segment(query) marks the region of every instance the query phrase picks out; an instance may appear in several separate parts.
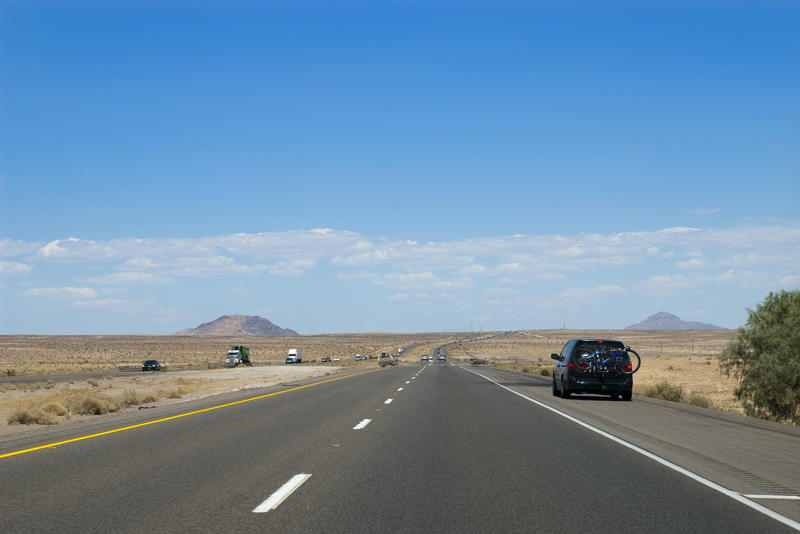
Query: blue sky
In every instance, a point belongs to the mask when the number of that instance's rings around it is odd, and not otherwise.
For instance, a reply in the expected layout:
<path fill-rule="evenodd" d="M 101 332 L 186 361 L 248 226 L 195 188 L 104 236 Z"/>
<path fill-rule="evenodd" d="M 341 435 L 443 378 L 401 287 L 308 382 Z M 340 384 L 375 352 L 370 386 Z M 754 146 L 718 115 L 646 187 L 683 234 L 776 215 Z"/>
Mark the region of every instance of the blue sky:
<path fill-rule="evenodd" d="M 793 2 L 265 2 L 51 2 L 7 0 L 0 5 L 0 334 L 167 334 L 230 313 L 257 314 L 302 333 L 547 328 L 621 328 L 664 309 L 685 318 L 736 328 L 769 291 L 800 287 L 800 5 Z"/>

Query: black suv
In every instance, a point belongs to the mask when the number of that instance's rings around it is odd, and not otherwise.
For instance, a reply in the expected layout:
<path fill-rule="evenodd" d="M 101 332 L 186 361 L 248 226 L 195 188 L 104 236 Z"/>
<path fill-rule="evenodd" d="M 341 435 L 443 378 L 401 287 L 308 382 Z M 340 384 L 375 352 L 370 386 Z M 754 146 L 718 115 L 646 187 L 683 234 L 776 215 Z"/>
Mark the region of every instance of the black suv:
<path fill-rule="evenodd" d="M 631 361 L 625 346 L 621 341 L 597 339 L 572 339 L 566 343 L 560 354 L 550 355 L 556 362 L 553 371 L 553 395 L 567 398 L 573 393 L 587 393 L 606 394 L 615 399 L 621 396 L 624 401 L 632 400 L 633 381 L 631 371 Z M 587 365 L 587 356 L 595 358 L 592 365 Z M 605 358 L 613 358 L 614 362 L 604 363 Z"/>
<path fill-rule="evenodd" d="M 142 371 L 159 371 L 161 370 L 161 366 L 157 360 L 148 360 L 143 362 Z"/>

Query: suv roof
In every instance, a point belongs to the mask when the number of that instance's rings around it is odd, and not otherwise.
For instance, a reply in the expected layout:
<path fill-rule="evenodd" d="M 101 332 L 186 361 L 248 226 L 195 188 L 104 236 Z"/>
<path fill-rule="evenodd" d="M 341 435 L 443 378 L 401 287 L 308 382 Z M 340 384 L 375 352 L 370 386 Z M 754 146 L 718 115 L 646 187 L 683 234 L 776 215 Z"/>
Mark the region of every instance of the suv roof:
<path fill-rule="evenodd" d="M 604 343 L 613 343 L 623 345 L 623 341 L 600 338 L 576 338 L 569 341 L 585 342 Z"/>

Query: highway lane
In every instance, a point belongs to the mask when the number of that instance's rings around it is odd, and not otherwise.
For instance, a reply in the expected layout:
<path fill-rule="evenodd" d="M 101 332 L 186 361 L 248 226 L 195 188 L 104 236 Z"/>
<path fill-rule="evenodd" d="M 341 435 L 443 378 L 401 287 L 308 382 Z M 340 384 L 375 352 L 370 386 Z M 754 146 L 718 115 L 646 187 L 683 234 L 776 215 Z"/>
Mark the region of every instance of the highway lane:
<path fill-rule="evenodd" d="M 389 368 L 171 421 L 41 451 L 0 459 L 0 529 L 4 532 L 145 532 L 279 531 L 294 532 L 530 532 L 616 531 L 621 532 L 779 532 L 792 530 L 704 486 L 527 401 L 474 374 L 447 364 Z M 312 475 L 274 510 L 260 514 L 252 511 L 298 473 Z M 605 408 L 634 405 L 630 403 L 606 403 Z"/>
<path fill-rule="evenodd" d="M 745 495 L 800 496 L 800 428 L 711 410 L 661 401 L 639 398 L 630 403 L 613 401 L 604 396 L 582 395 L 566 399 L 552 397 L 551 378 L 532 377 L 490 368 L 468 370 L 484 375 L 500 384 L 552 406 L 715 482 L 731 490 Z M 768 498 L 755 498 L 758 502 L 800 522 L 800 499 L 785 500 Z"/>

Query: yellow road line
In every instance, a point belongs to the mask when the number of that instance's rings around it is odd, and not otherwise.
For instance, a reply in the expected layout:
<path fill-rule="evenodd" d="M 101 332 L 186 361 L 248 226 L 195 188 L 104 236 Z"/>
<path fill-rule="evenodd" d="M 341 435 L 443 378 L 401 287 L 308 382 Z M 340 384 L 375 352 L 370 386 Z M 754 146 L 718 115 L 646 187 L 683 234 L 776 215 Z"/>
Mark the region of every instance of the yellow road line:
<path fill-rule="evenodd" d="M 58 446 L 128 430 L 151 425 L 184 417 L 257 400 L 307 388 L 318 385 L 377 371 L 378 369 L 365 371 L 329 379 L 272 393 L 236 401 L 224 404 L 202 409 L 142 423 L 66 440 L 17 451 L 0 455 L 0 459 L 50 448 L 54 448 Z"/>

